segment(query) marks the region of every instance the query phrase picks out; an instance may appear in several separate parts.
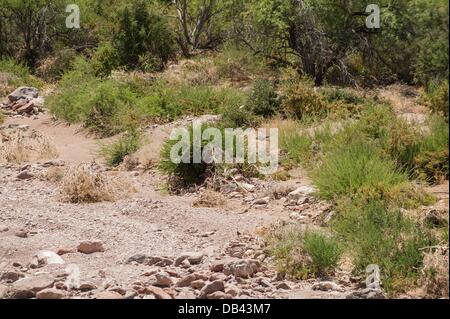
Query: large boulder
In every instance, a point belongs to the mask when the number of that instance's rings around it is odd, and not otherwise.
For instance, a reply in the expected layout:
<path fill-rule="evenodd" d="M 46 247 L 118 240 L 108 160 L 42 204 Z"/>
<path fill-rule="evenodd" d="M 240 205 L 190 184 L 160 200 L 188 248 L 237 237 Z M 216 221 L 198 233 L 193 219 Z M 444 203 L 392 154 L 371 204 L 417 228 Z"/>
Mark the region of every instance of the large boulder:
<path fill-rule="evenodd" d="M 30 100 L 38 97 L 38 91 L 36 88 L 32 87 L 20 87 L 13 91 L 10 95 L 9 93 L 8 98 L 11 102 L 15 102 L 21 99 Z"/>
<path fill-rule="evenodd" d="M 55 281 L 53 277 L 47 274 L 43 274 L 36 276 L 23 278 L 17 281 L 12 285 L 11 294 L 13 298 L 20 299 L 31 298 L 35 297 L 38 292 L 48 288 L 52 287 Z"/>

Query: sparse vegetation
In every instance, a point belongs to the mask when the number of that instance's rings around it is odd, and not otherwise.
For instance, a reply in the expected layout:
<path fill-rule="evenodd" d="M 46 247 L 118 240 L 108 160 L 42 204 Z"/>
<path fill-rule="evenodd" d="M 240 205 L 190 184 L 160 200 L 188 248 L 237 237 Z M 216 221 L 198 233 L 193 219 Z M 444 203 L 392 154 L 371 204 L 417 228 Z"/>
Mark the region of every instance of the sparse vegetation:
<path fill-rule="evenodd" d="M 306 279 L 312 276 L 326 276 L 332 274 L 342 255 L 342 250 L 339 243 L 332 237 L 316 231 L 301 228 L 290 224 L 290 226 L 278 227 L 270 231 L 267 238 L 269 243 L 268 250 L 277 260 L 279 270 L 291 277 L 299 279 Z"/>
<path fill-rule="evenodd" d="M 436 199 L 425 191 L 425 185 L 434 187 L 449 179 L 448 2 L 443 0 L 381 1 L 383 27 L 376 32 L 367 29 L 365 21 L 366 4 L 360 1 L 311 0 L 155 1 L 133 0 L 83 0 L 78 3 L 82 19 L 79 29 L 65 28 L 65 3 L 61 0 L 0 0 L 0 124 L 17 110 L 4 97 L 21 85 L 39 88 L 53 117 L 71 124 L 80 123 L 96 138 L 110 138 L 113 142 L 103 146 L 99 152 L 116 174 L 143 168 L 145 172 L 157 166 L 166 179 L 170 193 L 208 186 L 193 203 L 194 207 L 222 207 L 227 199 L 218 191 L 221 187 L 204 183 L 218 178 L 244 192 L 245 204 L 260 193 L 246 191 L 229 171 L 249 183 L 261 176 L 255 164 L 224 164 L 202 161 L 193 163 L 193 127 L 188 127 L 186 162 L 176 163 L 170 159 L 173 148 L 180 140 L 155 141 L 161 157 L 139 163 L 137 150 L 148 142 L 142 136 L 153 131 L 191 122 L 193 116 L 216 115 L 214 124 L 203 124 L 202 131 L 213 125 L 222 131 L 226 128 L 279 128 L 280 170 L 263 181 L 270 183 L 288 179 L 300 166 L 317 191 L 314 195 L 318 202 L 327 202 L 332 208 L 320 228 L 289 225 L 273 229 L 267 236 L 268 248 L 281 272 L 294 279 L 332 276 L 344 255 L 357 275 L 361 275 L 368 264 L 378 264 L 382 272 L 382 287 L 392 295 L 423 285 L 431 297 L 448 297 L 448 240 L 448 225 L 436 227 L 420 217 L 420 207 L 434 204 Z M 82 164 L 68 170 L 50 169 L 38 177 L 61 186 L 61 200 L 71 203 L 91 203 L 116 200 L 125 194 L 128 183 L 119 185 L 115 178 L 92 165 Z M 12 166 L 55 157 L 56 149 L 46 137 L 24 126 L 14 130 L 2 126 L 0 133 L 0 161 Z M 279 200 L 290 192 L 269 194 Z M 299 214 L 311 204 L 303 206 L 297 203 Z M 401 94 L 389 95 L 394 85 Z M 204 151 L 208 141 L 201 141 L 200 151 Z"/>
<path fill-rule="evenodd" d="M 117 141 L 110 145 L 106 145 L 101 149 L 101 153 L 106 159 L 108 166 L 117 166 L 123 162 L 125 157 L 134 153 L 138 150 L 141 143 L 141 133 L 136 130 L 130 130 L 121 137 Z"/>
<path fill-rule="evenodd" d="M 66 202 L 75 203 L 93 203 L 107 201 L 113 201 L 123 196 L 132 191 L 132 186 L 128 184 L 125 180 L 119 181 L 114 180 L 96 169 L 90 164 L 81 164 L 76 166 L 69 168 L 63 178 L 61 188 L 61 199 Z"/>

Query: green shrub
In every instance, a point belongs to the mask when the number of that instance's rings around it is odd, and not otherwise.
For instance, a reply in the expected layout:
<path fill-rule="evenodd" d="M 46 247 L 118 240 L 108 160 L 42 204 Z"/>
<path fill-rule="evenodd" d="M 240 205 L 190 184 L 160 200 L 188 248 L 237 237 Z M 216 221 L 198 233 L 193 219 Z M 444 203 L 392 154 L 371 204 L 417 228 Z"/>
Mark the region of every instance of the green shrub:
<path fill-rule="evenodd" d="M 329 112 L 328 106 L 324 101 L 321 95 L 312 87 L 309 84 L 302 81 L 290 81 L 284 85 L 282 89 L 282 97 L 281 110 L 288 116 L 296 119 L 315 118 L 324 118 Z"/>
<path fill-rule="evenodd" d="M 449 115 L 449 84 L 447 80 L 438 84 L 434 82 L 430 83 L 426 93 L 423 99 L 425 103 L 433 112 L 441 115 L 445 117 L 448 123 Z"/>
<path fill-rule="evenodd" d="M 166 120 L 173 120 L 185 115 L 219 114 L 228 107 L 236 109 L 244 103 L 244 94 L 235 89 L 216 89 L 206 86 L 193 86 L 195 87 L 183 86 L 173 87 L 163 83 L 159 83 L 154 86 L 153 91 L 148 95 L 140 99 L 138 103 L 139 108 L 146 114 Z"/>
<path fill-rule="evenodd" d="M 261 119 L 254 114 L 250 111 L 248 109 L 246 105 L 241 105 L 243 106 L 236 107 L 236 105 L 230 105 L 224 109 L 221 120 L 222 127 L 227 128 L 246 128 L 251 127 L 255 128 L 261 123 Z"/>
<path fill-rule="evenodd" d="M 312 172 L 312 178 L 319 191 L 319 195 L 327 199 L 335 199 L 347 195 L 354 195 L 359 193 L 363 189 L 370 189 L 387 190 L 391 187 L 405 182 L 407 179 L 406 175 L 398 171 L 393 161 L 382 156 L 379 149 L 371 143 L 360 136 L 356 132 L 345 137 L 343 142 L 335 146 L 324 154 L 323 163 Z"/>
<path fill-rule="evenodd" d="M 8 94 L 20 86 L 30 86 L 38 88 L 41 88 L 43 83 L 38 79 L 32 75 L 28 67 L 18 63 L 12 59 L 0 59 L 0 97 Z"/>
<path fill-rule="evenodd" d="M 352 255 L 357 271 L 363 272 L 368 265 L 375 264 L 380 267 L 383 287 L 390 292 L 398 292 L 415 285 L 420 273 L 420 269 L 423 259 L 423 255 L 420 249 L 434 244 L 434 239 L 426 229 L 404 216 L 397 210 L 389 210 L 384 202 L 376 201 L 369 201 L 357 202 L 353 200 L 339 206 L 337 218 L 332 223 L 332 228 L 340 237 L 346 245 L 348 250 Z"/>
<path fill-rule="evenodd" d="M 322 87 L 319 91 L 328 103 L 341 102 L 348 104 L 362 104 L 366 103 L 366 99 L 360 94 L 353 90 L 348 88 L 330 87 Z"/>
<path fill-rule="evenodd" d="M 164 173 L 169 175 L 169 177 L 173 178 L 174 186 L 179 186 L 184 187 L 199 183 L 200 183 L 208 176 L 206 175 L 214 170 L 214 164 L 206 164 L 203 160 L 199 163 L 193 163 L 193 128 L 192 125 L 189 129 L 189 138 L 188 145 L 184 145 L 189 149 L 189 161 L 185 163 L 182 161 L 178 163 L 173 162 L 171 158 L 171 153 L 173 146 L 181 141 L 181 137 L 175 140 L 167 140 L 162 148 L 159 165 L 159 169 Z M 200 146 L 201 151 L 203 152 L 204 146 L 209 142 L 202 140 Z M 202 124 L 201 129 L 201 133 L 208 127 Z M 183 156 L 182 150 L 180 147 L 178 155 Z"/>
<path fill-rule="evenodd" d="M 141 134 L 137 129 L 132 129 L 126 133 L 115 142 L 113 144 L 102 147 L 101 154 L 106 158 L 108 166 L 117 166 L 121 164 L 126 156 L 135 153 L 139 148 L 141 140 Z"/>
<path fill-rule="evenodd" d="M 343 253 L 339 243 L 332 237 L 323 234 L 317 231 L 307 230 L 295 225 L 287 225 L 273 229 L 267 234 L 266 239 L 268 246 L 268 253 L 273 256 L 277 264 L 279 271 L 294 279 L 304 279 L 332 274 Z"/>
<path fill-rule="evenodd" d="M 316 232 L 308 232 L 304 235 L 303 244 L 303 248 L 306 253 L 311 257 L 312 263 L 312 268 L 315 274 L 322 275 L 332 272 L 337 265 L 342 255 L 342 250 L 338 242 L 334 238 L 325 236 L 326 235 Z"/>
<path fill-rule="evenodd" d="M 174 35 L 170 29 L 166 20 L 163 16 L 149 12 L 148 6 L 145 1 L 140 0 L 135 2 L 130 6 L 125 7 L 119 15 L 119 25 L 117 33 L 114 36 L 115 40 L 114 42 L 119 53 L 123 65 L 127 65 L 131 68 L 140 68 L 148 71 L 149 65 L 154 70 L 161 70 L 165 64 L 175 53 L 175 40 Z"/>
<path fill-rule="evenodd" d="M 118 68 L 121 64 L 120 57 L 118 52 L 116 48 L 109 42 L 102 42 L 97 48 L 94 52 L 91 59 L 91 64 L 95 75 L 101 77 L 106 77 L 110 75 L 112 71 Z"/>
<path fill-rule="evenodd" d="M 37 69 L 36 70 L 36 74 L 40 77 L 49 82 L 54 82 L 61 78 L 64 72 L 68 71 L 71 67 L 76 57 L 76 51 L 67 47 L 66 49 L 57 50 L 54 54 L 40 61 Z"/>
<path fill-rule="evenodd" d="M 246 105 L 253 114 L 266 118 L 268 118 L 274 115 L 279 111 L 279 101 L 278 96 L 274 88 L 273 83 L 267 80 L 261 79 L 255 80 L 255 82 L 251 93 L 248 98 Z"/>
<path fill-rule="evenodd" d="M 83 59 L 76 59 L 72 70 L 64 74 L 59 84 L 59 88 L 47 101 L 49 107 L 56 116 L 72 123 L 81 122 L 88 128 L 100 136 L 110 136 L 125 130 L 138 124 L 141 118 L 141 114 L 135 106 L 136 96 L 133 92 L 124 85 L 111 79 L 104 80 L 97 78 L 93 75 L 93 71 L 89 63 Z"/>
<path fill-rule="evenodd" d="M 225 78 L 235 82 L 245 81 L 250 79 L 251 75 L 261 75 L 270 73 L 263 59 L 244 48 L 238 48 L 229 44 L 223 48 L 218 54 L 213 56 L 213 63 L 217 70 L 217 72 L 220 78 Z"/>

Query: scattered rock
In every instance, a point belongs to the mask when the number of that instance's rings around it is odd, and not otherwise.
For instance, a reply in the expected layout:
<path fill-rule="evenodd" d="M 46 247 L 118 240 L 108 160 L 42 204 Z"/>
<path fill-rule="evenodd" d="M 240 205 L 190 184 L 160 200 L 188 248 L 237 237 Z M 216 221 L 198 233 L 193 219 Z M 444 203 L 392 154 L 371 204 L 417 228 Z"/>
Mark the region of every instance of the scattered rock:
<path fill-rule="evenodd" d="M 81 291 L 89 291 L 97 289 L 97 287 L 94 283 L 90 282 L 84 282 L 82 283 L 81 283 L 78 289 Z"/>
<path fill-rule="evenodd" d="M 17 179 L 24 180 L 30 179 L 34 177 L 34 175 L 29 172 L 30 171 L 25 170 L 21 172 L 17 175 Z"/>
<path fill-rule="evenodd" d="M 207 284 L 201 289 L 199 298 L 202 299 L 206 298 L 208 295 L 213 293 L 217 291 L 223 291 L 225 287 L 224 282 L 219 280 L 213 282 L 211 282 Z"/>
<path fill-rule="evenodd" d="M 260 198 L 253 201 L 252 204 L 253 205 L 265 205 L 269 204 L 270 198 L 271 197 L 263 197 L 265 198 Z"/>
<path fill-rule="evenodd" d="M 7 298 L 9 292 L 9 288 L 6 285 L 0 284 L 0 299 L 4 299 Z"/>
<path fill-rule="evenodd" d="M 282 283 L 278 283 L 276 286 L 277 289 L 288 290 L 292 289 L 291 288 L 286 282 L 280 282 Z"/>
<path fill-rule="evenodd" d="M 346 296 L 346 299 L 386 299 L 386 294 L 380 289 L 379 289 L 366 288 L 361 290 L 355 291 Z"/>
<path fill-rule="evenodd" d="M 133 263 L 133 262 L 150 266 L 154 265 L 156 266 L 163 267 L 168 266 L 173 264 L 173 262 L 171 259 L 163 257 L 152 256 L 148 256 L 143 254 L 137 254 L 132 256 L 127 259 L 127 263 Z"/>
<path fill-rule="evenodd" d="M 1 275 L 0 280 L 4 281 L 8 283 L 12 283 L 24 277 L 26 277 L 21 273 L 12 271 L 8 271 L 6 272 L 5 272 Z"/>
<path fill-rule="evenodd" d="M 77 251 L 85 254 L 90 254 L 98 252 L 104 252 L 105 250 L 103 244 L 103 242 L 96 240 L 94 241 L 84 241 L 79 244 L 77 248 Z"/>
<path fill-rule="evenodd" d="M 54 278 L 48 274 L 41 274 L 41 275 L 30 277 L 26 277 L 19 280 L 15 282 L 12 286 L 11 293 L 13 298 L 18 299 L 22 299 L 35 297 L 36 293 L 47 288 L 52 287 L 54 282 Z"/>
<path fill-rule="evenodd" d="M 56 299 L 60 299 L 64 298 L 65 294 L 63 291 L 55 288 L 48 288 L 40 291 L 36 294 L 36 298 L 39 299 L 52 299 L 52 300 Z"/>
<path fill-rule="evenodd" d="M 11 93 L 8 96 L 9 101 L 14 102 L 15 102 L 21 99 L 29 100 L 38 97 L 38 91 L 36 88 L 32 87 L 19 87 Z"/>
<path fill-rule="evenodd" d="M 220 261 L 215 261 L 211 263 L 210 267 L 209 267 L 212 272 L 219 272 L 223 271 L 225 262 L 222 260 L 218 260 Z"/>
<path fill-rule="evenodd" d="M 190 284 L 193 289 L 201 289 L 205 286 L 206 282 L 204 280 L 200 279 L 198 280 L 192 281 L 191 284 Z"/>
<path fill-rule="evenodd" d="M 155 280 L 156 278 L 154 285 L 160 287 L 169 287 L 173 285 L 173 281 L 171 277 L 165 272 L 159 272 L 155 274 Z"/>
<path fill-rule="evenodd" d="M 57 250 L 57 255 L 63 255 L 71 253 L 76 253 L 77 251 L 77 249 L 75 248 L 66 247 L 62 247 Z"/>
<path fill-rule="evenodd" d="M 20 238 L 27 238 L 28 236 L 28 235 L 27 231 L 23 230 L 20 230 L 15 232 L 15 236 L 19 237 Z"/>
<path fill-rule="evenodd" d="M 343 291 L 343 288 L 337 284 L 333 282 L 329 281 L 324 281 L 314 284 L 312 287 L 313 290 L 328 291 Z"/>
<path fill-rule="evenodd" d="M 209 299 L 232 299 L 232 296 L 225 293 L 221 291 L 217 291 L 210 294 L 208 294 L 206 298 Z"/>
<path fill-rule="evenodd" d="M 120 293 L 112 291 L 104 291 L 96 293 L 93 296 L 94 299 L 124 299 L 124 298 Z"/>
<path fill-rule="evenodd" d="M 30 268 L 37 268 L 42 267 L 46 265 L 57 264 L 63 264 L 65 263 L 63 259 L 57 254 L 51 251 L 39 251 L 35 256 L 34 255 L 30 264 Z"/>
<path fill-rule="evenodd" d="M 290 200 L 294 200 L 297 201 L 302 198 L 306 196 L 310 195 L 315 192 L 315 189 L 311 187 L 307 186 L 300 186 L 295 190 L 289 193 L 287 197 L 289 201 Z"/>
<path fill-rule="evenodd" d="M 193 281 L 201 279 L 201 280 L 205 280 L 207 279 L 206 276 L 202 276 L 202 275 L 198 273 L 195 273 L 188 275 L 180 279 L 176 284 L 177 287 L 185 287 L 190 286 Z"/>
<path fill-rule="evenodd" d="M 204 256 L 204 254 L 203 253 L 193 252 L 183 252 L 175 261 L 175 266 L 179 266 L 184 260 L 188 260 L 191 265 L 199 264 L 202 260 Z"/>
<path fill-rule="evenodd" d="M 166 292 L 162 289 L 158 287 L 152 286 L 148 286 L 150 287 L 145 287 L 145 288 L 142 293 L 147 294 L 153 295 L 156 299 L 172 299 L 172 297 Z"/>
<path fill-rule="evenodd" d="M 259 271 L 260 267 L 260 263 L 258 260 L 248 259 L 241 259 L 243 260 L 239 260 L 231 261 L 224 265 L 224 267 L 223 271 L 225 275 L 233 275 L 236 277 L 241 277 L 246 278 L 250 277 Z"/>
<path fill-rule="evenodd" d="M 231 285 L 227 285 L 227 287 L 225 289 L 225 293 L 232 296 L 233 297 L 235 297 L 239 295 L 240 293 L 240 289 L 235 286 Z"/>

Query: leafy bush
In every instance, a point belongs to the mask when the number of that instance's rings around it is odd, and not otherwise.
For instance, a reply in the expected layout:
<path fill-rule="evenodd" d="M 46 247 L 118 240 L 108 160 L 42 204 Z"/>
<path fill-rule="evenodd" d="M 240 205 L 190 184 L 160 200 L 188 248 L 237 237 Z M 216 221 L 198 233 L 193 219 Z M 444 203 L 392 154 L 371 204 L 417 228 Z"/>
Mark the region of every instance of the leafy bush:
<path fill-rule="evenodd" d="M 270 73 L 263 59 L 244 48 L 238 48 L 231 45 L 226 45 L 221 51 L 221 52 L 213 56 L 213 63 L 217 70 L 219 77 L 229 79 L 234 82 L 238 82 L 250 80 L 251 75 L 261 75 Z"/>
<path fill-rule="evenodd" d="M 363 272 L 368 265 L 375 264 L 380 267 L 383 287 L 391 292 L 401 291 L 414 285 L 420 274 L 419 270 L 423 261 L 423 256 L 420 249 L 434 244 L 434 239 L 426 229 L 404 216 L 397 210 L 389 210 L 383 202 L 375 201 L 354 202 L 340 205 L 338 217 L 332 222 L 332 228 L 341 238 L 354 258 L 356 270 Z"/>
<path fill-rule="evenodd" d="M 255 81 L 251 94 L 250 94 L 246 105 L 253 114 L 266 118 L 273 116 L 278 111 L 280 103 L 279 102 L 278 96 L 271 82 L 267 80 L 259 79 Z"/>
<path fill-rule="evenodd" d="M 193 142 L 193 129 L 192 125 L 189 129 L 189 139 L 188 144 L 183 144 L 189 151 L 189 161 L 185 163 L 182 162 L 176 163 L 172 161 L 171 156 L 172 149 L 174 145 L 182 141 L 181 137 L 176 140 L 167 140 L 162 149 L 160 158 L 159 169 L 163 172 L 174 178 L 173 182 L 176 184 L 181 184 L 182 187 L 202 182 L 206 178 L 208 173 L 214 169 L 214 164 L 207 164 L 202 159 L 200 163 L 193 163 L 193 149 L 194 151 Z M 204 146 L 209 142 L 202 140 L 200 146 L 201 152 L 203 152 Z M 183 149 L 179 148 L 177 155 L 184 156 Z M 201 129 L 202 134 L 207 127 L 202 124 Z"/>
<path fill-rule="evenodd" d="M 404 182 L 407 180 L 407 176 L 396 169 L 395 163 L 391 160 L 383 157 L 375 146 L 356 134 L 354 135 L 349 135 L 342 144 L 339 144 L 324 155 L 323 163 L 313 171 L 312 177 L 315 185 L 318 187 L 319 193 L 323 198 L 330 199 L 335 199 L 345 195 L 354 195 L 366 188 L 384 190 Z"/>
<path fill-rule="evenodd" d="M 319 275 L 327 274 L 333 270 L 337 265 L 342 255 L 342 250 L 338 242 L 334 238 L 325 236 L 326 235 L 316 232 L 308 232 L 304 235 L 303 244 L 303 248 L 306 253 L 311 257 L 312 263 L 312 268 L 315 273 Z"/>
<path fill-rule="evenodd" d="M 331 274 L 342 256 L 342 250 L 339 243 L 333 238 L 317 231 L 307 230 L 295 225 L 288 225 L 274 228 L 267 234 L 266 239 L 268 243 L 268 251 L 275 259 L 277 263 L 279 271 L 295 279 L 306 279 L 312 277 L 327 275 Z"/>
<path fill-rule="evenodd" d="M 175 54 L 175 42 L 173 33 L 169 28 L 165 18 L 159 15 L 149 12 L 148 7 L 145 1 L 140 0 L 133 2 L 132 7 L 125 7 L 120 14 L 118 31 L 115 35 L 115 43 L 121 59 L 122 64 L 133 68 L 137 67 L 149 71 L 149 69 L 158 70 L 162 69 L 167 61 Z"/>
<path fill-rule="evenodd" d="M 30 86 L 38 88 L 42 87 L 42 82 L 31 74 L 30 68 L 18 63 L 12 59 L 0 59 L 0 96 L 4 96 L 10 93 L 15 89 L 20 86 Z"/>
<path fill-rule="evenodd" d="M 440 82 L 442 83 L 438 84 L 434 82 L 430 83 L 426 93 L 423 99 L 425 103 L 433 112 L 441 115 L 445 117 L 448 123 L 449 115 L 449 85 L 448 80 Z"/>
<path fill-rule="evenodd" d="M 58 117 L 66 120 L 72 123 L 77 122 L 83 122 L 85 126 L 100 136 L 110 136 L 125 130 L 138 124 L 141 118 L 139 111 L 135 106 L 136 96 L 127 86 L 111 79 L 104 80 L 97 78 L 93 75 L 93 71 L 87 60 L 80 58 L 75 61 L 73 69 L 64 74 L 60 82 L 59 88 L 48 100 L 48 104 L 53 113 Z"/>
<path fill-rule="evenodd" d="M 62 76 L 64 72 L 69 70 L 76 56 L 76 51 L 72 49 L 68 48 L 69 49 L 62 49 L 57 51 L 52 55 L 40 61 L 39 65 L 36 70 L 36 74 L 45 80 L 49 82 L 53 82 L 57 80 Z"/>
<path fill-rule="evenodd" d="M 328 105 L 323 100 L 321 95 L 317 92 L 309 84 L 302 81 L 290 81 L 284 85 L 282 89 L 282 95 L 283 99 L 281 105 L 281 110 L 288 116 L 296 119 L 313 118 L 324 118 L 329 112 Z"/>
<path fill-rule="evenodd" d="M 94 52 L 92 56 L 91 63 L 93 71 L 96 76 L 102 77 L 106 77 L 110 75 L 112 71 L 118 68 L 121 64 L 120 57 L 118 52 L 116 48 L 109 42 L 102 42 Z"/>
<path fill-rule="evenodd" d="M 222 115 L 221 121 L 221 125 L 226 128 L 241 128 L 256 127 L 261 123 L 261 119 L 254 114 L 248 109 L 246 105 L 243 105 L 237 108 L 235 105 L 231 105 L 226 107 Z"/>
<path fill-rule="evenodd" d="M 105 146 L 101 149 L 101 154 L 106 158 L 108 166 L 117 166 L 123 162 L 125 156 L 130 155 L 136 152 L 139 148 L 141 139 L 141 135 L 138 130 L 132 129 L 126 133 L 115 142 L 113 144 Z"/>
<path fill-rule="evenodd" d="M 157 83 L 153 89 L 154 91 L 150 94 L 139 99 L 138 106 L 144 113 L 165 120 L 172 120 L 187 114 L 193 115 L 212 114 L 218 114 L 228 107 L 236 109 L 244 103 L 244 95 L 239 91 L 235 89 L 216 89 L 204 86 L 187 87 L 189 86 L 174 87 L 170 86 L 165 83 Z"/>

